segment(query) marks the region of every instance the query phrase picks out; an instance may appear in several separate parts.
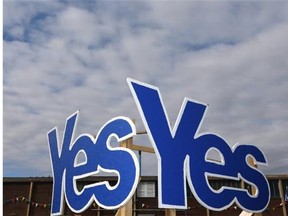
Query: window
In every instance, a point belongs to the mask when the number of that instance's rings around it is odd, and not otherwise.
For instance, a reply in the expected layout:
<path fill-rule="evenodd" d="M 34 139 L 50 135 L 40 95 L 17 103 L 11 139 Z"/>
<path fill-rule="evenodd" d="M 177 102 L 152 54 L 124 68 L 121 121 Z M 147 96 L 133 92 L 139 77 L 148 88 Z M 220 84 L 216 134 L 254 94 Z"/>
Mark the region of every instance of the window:
<path fill-rule="evenodd" d="M 155 189 L 155 182 L 140 182 L 139 186 L 138 184 L 137 193 L 137 197 L 154 197 L 156 196 Z"/>
<path fill-rule="evenodd" d="M 280 196 L 278 185 L 278 180 L 270 180 L 269 183 L 271 194 L 271 198 L 279 198 Z"/>
<path fill-rule="evenodd" d="M 288 201 L 288 180 L 282 180 L 283 192 L 284 200 L 287 201 Z"/>

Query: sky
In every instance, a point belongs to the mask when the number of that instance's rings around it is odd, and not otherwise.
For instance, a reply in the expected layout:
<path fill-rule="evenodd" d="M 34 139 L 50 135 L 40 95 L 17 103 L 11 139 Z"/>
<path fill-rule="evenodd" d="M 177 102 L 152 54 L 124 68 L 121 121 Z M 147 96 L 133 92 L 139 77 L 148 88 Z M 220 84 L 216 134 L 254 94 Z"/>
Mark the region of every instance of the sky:
<path fill-rule="evenodd" d="M 269 166 L 258 167 L 266 174 L 288 174 L 288 167 L 288 102 L 287 98 L 288 88 L 288 1 L 117 1 L 22 1 L 4 0 L 3 8 L 3 177 L 52 176 L 47 136 L 47 132 L 57 125 L 61 140 L 66 119 L 80 109 L 76 136 L 85 133 L 95 135 L 102 125 L 114 117 L 125 116 L 135 120 L 137 130 L 143 130 L 144 126 L 126 81 L 128 77 L 159 87 L 171 125 L 175 124 L 184 96 L 210 105 L 200 131 L 219 134 L 231 147 L 237 143 L 256 145 L 266 156 Z M 154 154 L 142 153 L 141 175 L 157 175 L 157 160 Z M 146 134 L 134 137 L 134 144 L 152 147 Z"/>

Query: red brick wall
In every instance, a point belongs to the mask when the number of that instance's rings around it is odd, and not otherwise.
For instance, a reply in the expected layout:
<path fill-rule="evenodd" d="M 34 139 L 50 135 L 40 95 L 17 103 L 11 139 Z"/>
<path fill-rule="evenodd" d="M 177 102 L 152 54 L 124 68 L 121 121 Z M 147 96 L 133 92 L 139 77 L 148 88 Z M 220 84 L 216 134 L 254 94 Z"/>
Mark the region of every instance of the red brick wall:
<path fill-rule="evenodd" d="M 28 199 L 29 193 L 30 182 L 26 182 L 28 183 L 16 183 L 18 184 L 12 183 L 7 183 L 3 184 L 3 215 L 6 216 L 22 216 L 26 214 L 27 209 L 27 205 L 23 199 L 22 197 L 27 197 Z"/>
<path fill-rule="evenodd" d="M 35 182 L 34 184 L 33 182 L 33 187 L 31 201 L 35 203 L 33 204 L 31 204 L 30 211 L 30 216 L 49 216 L 50 214 L 50 208 L 52 192 L 52 182 Z M 36 204 L 38 204 L 37 208 L 36 205 Z"/>

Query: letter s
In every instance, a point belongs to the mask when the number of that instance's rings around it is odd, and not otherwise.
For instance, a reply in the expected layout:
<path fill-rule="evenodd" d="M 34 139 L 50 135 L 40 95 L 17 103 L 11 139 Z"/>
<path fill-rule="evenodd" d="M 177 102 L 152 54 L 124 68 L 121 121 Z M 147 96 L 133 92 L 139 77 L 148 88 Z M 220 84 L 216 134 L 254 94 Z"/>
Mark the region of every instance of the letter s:
<path fill-rule="evenodd" d="M 270 189 L 269 184 L 264 174 L 259 170 L 248 163 L 248 156 L 252 157 L 256 164 L 266 165 L 267 166 L 268 164 L 266 160 L 265 156 L 257 147 L 250 145 L 237 145 L 234 153 L 235 165 L 237 164 L 238 171 L 244 181 L 252 185 L 256 188 L 256 192 L 254 195 L 250 195 L 248 191 L 238 191 L 237 198 L 239 205 L 244 209 L 248 211 L 259 212 L 264 211 L 269 203 L 270 197 Z"/>

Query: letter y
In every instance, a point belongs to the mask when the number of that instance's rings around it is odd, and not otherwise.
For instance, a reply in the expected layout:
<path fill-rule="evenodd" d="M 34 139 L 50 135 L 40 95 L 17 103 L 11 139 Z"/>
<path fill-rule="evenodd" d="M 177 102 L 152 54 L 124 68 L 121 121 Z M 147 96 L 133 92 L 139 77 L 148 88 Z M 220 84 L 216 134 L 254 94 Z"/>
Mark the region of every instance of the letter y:
<path fill-rule="evenodd" d="M 61 215 L 63 210 L 63 190 L 65 182 L 65 176 L 66 162 L 69 158 L 69 149 L 73 135 L 75 124 L 77 117 L 79 110 L 66 120 L 66 124 L 64 133 L 63 137 L 62 148 L 58 145 L 57 137 L 58 137 L 57 129 L 56 127 L 49 132 L 48 133 L 48 140 L 52 165 L 53 179 L 54 177 L 53 186 L 52 204 L 51 209 L 51 215 Z"/>
<path fill-rule="evenodd" d="M 155 150 L 158 161 L 158 181 L 159 207 L 168 208 L 186 208 L 187 204 L 186 193 L 187 157 L 194 142 L 194 140 L 203 117 L 207 106 L 201 103 L 193 102 L 186 98 L 183 103 L 173 130 L 170 126 L 169 120 L 164 106 L 162 102 L 161 96 L 158 88 L 150 85 L 133 80 L 127 79 L 130 88 L 151 142 Z"/>

